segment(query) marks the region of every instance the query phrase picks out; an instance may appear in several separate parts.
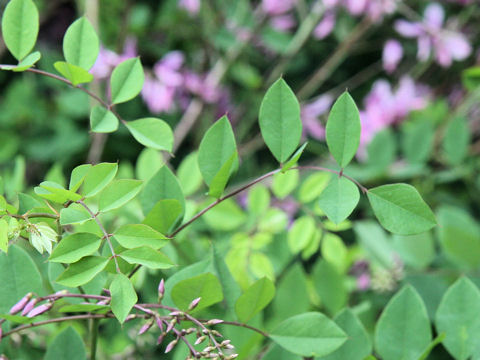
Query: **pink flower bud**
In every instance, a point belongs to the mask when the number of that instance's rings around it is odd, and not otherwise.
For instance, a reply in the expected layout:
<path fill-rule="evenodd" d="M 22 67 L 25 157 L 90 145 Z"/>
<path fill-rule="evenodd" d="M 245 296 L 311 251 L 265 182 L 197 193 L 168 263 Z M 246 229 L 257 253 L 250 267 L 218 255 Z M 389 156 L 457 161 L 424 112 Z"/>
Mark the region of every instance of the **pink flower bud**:
<path fill-rule="evenodd" d="M 174 348 L 178 341 L 178 339 L 174 339 L 176 340 L 171 341 L 167 346 L 165 350 L 165 353 L 168 353 L 169 352 Z"/>
<path fill-rule="evenodd" d="M 14 305 L 12 307 L 9 312 L 12 315 L 17 313 L 24 309 L 27 304 L 30 300 L 33 295 L 31 292 L 27 294 L 24 297 Z"/>
<path fill-rule="evenodd" d="M 210 325 L 215 325 L 223 323 L 223 320 L 219 319 L 212 319 L 210 320 L 205 324 Z"/>
<path fill-rule="evenodd" d="M 140 329 L 138 333 L 138 335 L 141 335 L 148 331 L 152 326 L 153 325 L 153 321 L 149 321 L 143 325 Z"/>
<path fill-rule="evenodd" d="M 52 303 L 45 303 L 47 304 L 43 304 L 31 310 L 27 315 L 27 317 L 31 318 L 42 314 L 50 310 L 53 305 Z"/>
<path fill-rule="evenodd" d="M 164 283 L 164 279 L 162 278 L 158 286 L 158 295 L 159 301 L 160 303 L 163 298 L 165 290 Z"/>
<path fill-rule="evenodd" d="M 31 299 L 25 306 L 22 311 L 21 315 L 24 316 L 30 312 L 34 307 L 37 301 L 37 299 Z"/>
<path fill-rule="evenodd" d="M 189 304 L 188 310 L 190 310 L 190 311 L 194 309 L 198 304 L 201 300 L 201 297 L 199 297 L 195 299 Z"/>
<path fill-rule="evenodd" d="M 166 334 L 162 332 L 162 333 L 157 339 L 157 345 L 159 345 L 163 342 L 165 335 Z"/>
<path fill-rule="evenodd" d="M 198 338 L 197 339 L 194 344 L 195 345 L 197 345 L 203 342 L 206 338 L 206 336 L 204 335 L 202 336 L 201 336 Z"/>
<path fill-rule="evenodd" d="M 164 328 L 163 326 L 163 322 L 160 317 L 156 317 L 155 320 L 157 325 L 159 329 L 163 332 Z"/>
<path fill-rule="evenodd" d="M 170 322 L 168 326 L 167 327 L 166 333 L 167 331 L 167 333 L 171 331 L 174 327 L 176 323 L 176 319 L 175 318 L 171 321 Z"/>

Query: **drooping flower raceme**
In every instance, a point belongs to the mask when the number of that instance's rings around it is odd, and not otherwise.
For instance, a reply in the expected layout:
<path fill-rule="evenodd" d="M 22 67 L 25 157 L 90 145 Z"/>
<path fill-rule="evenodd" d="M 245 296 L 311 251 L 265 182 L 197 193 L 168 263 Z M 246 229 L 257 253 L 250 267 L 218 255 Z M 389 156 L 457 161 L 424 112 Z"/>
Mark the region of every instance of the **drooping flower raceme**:
<path fill-rule="evenodd" d="M 432 53 L 437 63 L 443 67 L 449 67 L 454 60 L 465 60 L 472 52 L 471 46 L 466 38 L 462 33 L 444 28 L 444 22 L 445 14 L 443 9 L 438 3 L 434 3 L 427 6 L 425 10 L 422 22 L 411 22 L 404 20 L 399 20 L 395 22 L 395 28 L 398 33 L 407 38 L 417 38 L 418 49 L 417 56 L 419 60 L 424 61 L 428 60 Z"/>
<path fill-rule="evenodd" d="M 200 6 L 201 6 L 200 0 L 179 0 L 179 4 L 178 2 L 179 7 L 180 7 L 186 10 L 191 16 L 197 15 L 200 10 Z"/>
<path fill-rule="evenodd" d="M 396 69 L 398 64 L 401 60 L 403 56 L 403 49 L 400 43 L 397 40 L 391 39 L 386 42 L 383 51 L 382 59 L 383 61 L 383 66 L 387 73 L 392 73 Z"/>

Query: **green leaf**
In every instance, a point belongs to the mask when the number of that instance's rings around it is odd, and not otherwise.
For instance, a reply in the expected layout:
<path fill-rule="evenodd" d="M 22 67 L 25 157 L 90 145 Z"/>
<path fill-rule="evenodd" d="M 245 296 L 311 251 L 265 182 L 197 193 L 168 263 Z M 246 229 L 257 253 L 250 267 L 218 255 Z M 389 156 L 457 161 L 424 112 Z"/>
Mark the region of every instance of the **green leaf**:
<path fill-rule="evenodd" d="M 86 360 L 87 358 L 86 352 L 84 347 L 84 343 L 81 337 L 73 327 L 69 326 L 59 333 L 52 341 L 48 346 L 45 356 L 44 360 Z"/>
<path fill-rule="evenodd" d="M 152 269 L 166 269 L 171 268 L 174 264 L 166 255 L 147 246 L 143 246 L 121 252 L 119 256 L 129 263 L 132 264 L 138 264 L 146 266 Z"/>
<path fill-rule="evenodd" d="M 63 225 L 77 224 L 81 224 L 93 218 L 91 216 L 80 204 L 71 204 L 68 208 L 64 208 L 60 210 L 60 223 L 63 227 Z"/>
<path fill-rule="evenodd" d="M 322 305 L 330 314 L 334 315 L 344 307 L 348 300 L 348 294 L 347 289 L 344 283 L 344 279 L 335 266 L 324 260 L 321 260 L 316 263 L 312 273 L 313 284 L 318 293 Z"/>
<path fill-rule="evenodd" d="M 375 175 L 385 173 L 390 165 L 393 163 L 396 157 L 397 146 L 396 141 L 396 136 L 390 127 L 386 128 L 386 129 L 379 131 L 369 143 L 367 146 L 367 166 Z"/>
<path fill-rule="evenodd" d="M 448 123 L 443 140 L 442 146 L 445 158 L 450 165 L 460 165 L 468 153 L 471 136 L 469 127 L 466 118 L 461 117 L 457 117 Z"/>
<path fill-rule="evenodd" d="M 432 121 L 428 118 L 423 118 L 415 121 L 406 122 L 402 124 L 402 150 L 408 162 L 412 164 L 423 164 L 429 160 L 432 150 L 435 131 Z"/>
<path fill-rule="evenodd" d="M 444 341 L 445 337 L 445 333 L 440 333 L 442 334 L 437 335 L 437 337 L 431 341 L 431 342 L 427 347 L 422 354 L 418 359 L 419 360 L 426 360 L 429 356 L 431 352 L 437 345 L 442 343 Z"/>
<path fill-rule="evenodd" d="M 354 225 L 354 230 L 358 241 L 361 246 L 366 252 L 370 260 L 384 268 L 391 269 L 394 263 L 395 253 L 389 237 L 387 234 L 377 222 L 373 221 L 357 221 Z"/>
<path fill-rule="evenodd" d="M 79 312 L 83 312 L 104 313 L 110 311 L 110 306 L 106 305 L 100 305 L 91 303 L 89 304 L 78 304 L 62 306 L 58 311 L 62 313 Z"/>
<path fill-rule="evenodd" d="M 163 235 L 159 232 L 146 225 L 142 224 L 127 224 L 122 226 L 115 231 L 113 235 L 122 247 L 129 249 L 138 248 L 136 247 L 146 246 L 150 247 L 154 249 L 158 249 L 162 247 L 167 244 L 168 238 Z"/>
<path fill-rule="evenodd" d="M 320 196 L 320 195 L 328 185 L 332 175 L 330 173 L 322 172 L 315 172 L 307 177 L 303 183 L 300 187 L 298 196 L 300 201 L 303 203 L 308 203 L 314 200 Z"/>
<path fill-rule="evenodd" d="M 182 211 L 178 217 L 177 223 L 183 219 L 185 208 L 185 199 L 181 188 L 177 179 L 170 169 L 166 166 L 163 166 L 145 185 L 143 190 L 140 196 L 140 200 L 144 214 L 148 214 L 152 210 L 159 200 L 172 199 L 176 200 L 181 204 Z"/>
<path fill-rule="evenodd" d="M 150 148 L 171 152 L 173 147 L 173 133 L 169 125 L 164 121 L 158 118 L 148 117 L 125 123 L 126 126 L 135 139 L 141 144 Z"/>
<path fill-rule="evenodd" d="M 117 130 L 119 122 L 117 117 L 109 110 L 101 106 L 95 106 L 91 109 L 90 118 L 90 124 L 92 132 L 101 133 L 108 133 L 113 132 Z"/>
<path fill-rule="evenodd" d="M 238 158 L 237 152 L 234 152 L 227 162 L 225 162 L 223 166 L 212 180 L 210 184 L 209 195 L 216 198 L 220 198 L 226 186 L 230 176 L 237 166 Z"/>
<path fill-rule="evenodd" d="M 318 357 L 327 355 L 337 349 L 346 341 L 347 337 L 345 333 L 331 320 L 321 313 L 311 312 L 297 315 L 285 320 L 276 327 L 270 334 L 270 338 L 279 345 L 290 352 L 306 357 Z"/>
<path fill-rule="evenodd" d="M 323 258 L 330 264 L 335 267 L 340 274 L 343 274 L 347 268 L 349 264 L 349 255 L 348 250 L 346 246 L 340 237 L 334 234 L 330 233 L 325 233 L 322 239 L 321 248 L 321 253 Z"/>
<path fill-rule="evenodd" d="M 197 306 L 195 307 L 195 311 L 202 309 L 217 303 L 223 300 L 222 287 L 217 277 L 210 273 L 205 273 L 179 282 L 172 288 L 171 295 L 173 301 L 180 310 L 186 311 L 193 300 L 200 297 L 201 299 Z"/>
<path fill-rule="evenodd" d="M 198 161 L 198 152 L 192 152 L 183 159 L 177 171 L 177 177 L 185 196 L 191 195 L 197 191 L 201 186 L 202 184 L 202 176 L 199 168 Z"/>
<path fill-rule="evenodd" d="M 271 189 L 275 196 L 280 199 L 284 199 L 287 196 L 297 187 L 299 180 L 299 174 L 298 170 L 291 170 L 285 173 L 279 172 L 274 175 Z"/>
<path fill-rule="evenodd" d="M 330 220 L 336 224 L 339 224 L 349 216 L 358 204 L 360 197 L 358 187 L 351 181 L 342 176 L 343 177 L 334 177 L 329 184 L 321 194 L 319 198 L 319 206 L 325 213 Z"/>
<path fill-rule="evenodd" d="M 8 313 L 11 307 L 29 292 L 35 293 L 39 295 L 43 293 L 43 287 L 41 275 L 35 264 L 26 251 L 14 245 L 10 246 L 8 255 L 0 251 L 0 282 L 2 289 L 0 292 L 0 313 Z"/>
<path fill-rule="evenodd" d="M 238 166 L 238 159 L 233 155 L 237 153 L 235 139 L 233 131 L 227 116 L 223 116 L 208 129 L 203 138 L 200 144 L 198 154 L 198 165 L 203 178 L 206 184 L 210 185 L 217 175 L 223 168 L 223 172 L 227 171 L 227 179 L 235 171 Z M 231 166 L 224 167 L 228 162 Z M 232 160 L 233 156 L 236 158 Z"/>
<path fill-rule="evenodd" d="M 96 256 L 89 256 L 83 258 L 77 262 L 70 265 L 56 280 L 56 282 L 62 285 L 70 287 L 74 287 L 81 286 L 89 282 L 100 272 L 105 268 L 109 260 L 110 259 L 102 257 Z"/>
<path fill-rule="evenodd" d="M 426 232 L 421 234 L 406 236 L 397 235 L 393 237 L 394 244 L 393 244 L 396 251 L 406 265 L 411 266 L 417 269 L 424 269 L 434 261 L 436 254 L 434 240 L 430 232 Z"/>
<path fill-rule="evenodd" d="M 134 198 L 140 191 L 142 187 L 143 181 L 139 180 L 122 179 L 120 180 L 115 180 L 108 185 L 101 193 L 99 199 L 99 211 L 104 212 L 119 208 Z"/>
<path fill-rule="evenodd" d="M 2 21 L 2 33 L 4 42 L 8 49 L 16 59 L 20 61 L 28 55 L 35 45 L 39 28 L 39 16 L 37 8 L 32 0 L 11 0 L 7 5 L 3 14 Z"/>
<path fill-rule="evenodd" d="M 94 78 L 92 74 L 91 74 L 86 70 L 82 68 L 66 62 L 58 61 L 54 63 L 55 69 L 62 75 L 71 82 L 73 86 L 76 86 L 83 83 L 87 83 L 91 82 Z"/>
<path fill-rule="evenodd" d="M 247 202 L 248 212 L 256 216 L 265 213 L 269 207 L 270 203 L 270 195 L 269 191 L 265 185 L 258 184 L 248 191 L 248 195 Z"/>
<path fill-rule="evenodd" d="M 326 139 L 329 150 L 332 155 L 341 168 L 346 167 L 356 153 L 360 142 L 360 135 L 361 129 L 359 111 L 353 99 L 348 92 L 344 92 L 337 100 L 334 104 L 329 115 L 326 127 Z"/>
<path fill-rule="evenodd" d="M 88 172 L 92 167 L 92 165 L 90 164 L 84 164 L 78 166 L 74 168 L 71 174 L 69 185 L 69 190 L 73 191 L 77 191 L 80 186 L 81 186 Z"/>
<path fill-rule="evenodd" d="M 183 210 L 181 204 L 178 200 L 172 199 L 166 199 L 164 200 L 159 200 L 152 210 L 148 213 L 143 221 L 143 224 L 147 225 L 160 232 L 165 234 L 169 234 L 174 228 L 177 223 L 178 225 L 180 218 L 181 220 Z"/>
<path fill-rule="evenodd" d="M 413 186 L 405 184 L 391 184 L 381 186 L 371 189 L 367 192 L 368 198 L 375 214 L 381 225 L 390 232 L 401 235 L 411 235 L 421 233 L 429 230 L 434 227 L 437 223 L 434 215 L 428 206 L 421 197 L 417 190 Z"/>
<path fill-rule="evenodd" d="M 39 61 L 41 57 L 41 53 L 37 51 L 32 53 L 31 53 L 18 63 L 18 65 L 13 67 L 11 71 L 17 72 L 21 72 L 26 70 L 30 68 L 34 65 Z"/>
<path fill-rule="evenodd" d="M 0 250 L 6 253 L 7 253 L 8 249 L 8 233 L 9 227 L 7 221 L 3 219 L 0 219 Z"/>
<path fill-rule="evenodd" d="M 283 173 L 287 171 L 292 167 L 297 164 L 297 163 L 308 143 L 309 142 L 305 142 L 292 156 L 282 167 L 281 170 Z"/>
<path fill-rule="evenodd" d="M 112 104 L 119 104 L 130 100 L 139 94 L 143 86 L 144 80 L 144 73 L 139 57 L 126 60 L 121 63 L 113 70 L 110 81 Z"/>
<path fill-rule="evenodd" d="M 363 360 L 372 352 L 372 347 L 370 339 L 364 327 L 358 318 L 350 309 L 346 308 L 333 319 L 337 325 L 347 334 L 348 338 L 346 342 L 341 347 L 331 354 L 321 358 L 318 360 Z"/>
<path fill-rule="evenodd" d="M 437 332 L 446 334 L 443 344 L 450 354 L 456 359 L 462 360 L 469 359 L 478 349 L 478 340 L 480 337 L 480 319 L 478 315 L 480 311 L 480 292 L 473 282 L 467 278 L 461 277 L 449 288 L 442 298 L 435 317 L 435 321 Z"/>
<path fill-rule="evenodd" d="M 83 186 L 82 193 L 86 198 L 91 197 L 95 195 L 108 185 L 114 178 L 117 172 L 118 168 L 118 164 L 114 163 L 100 163 L 90 168 L 85 176 Z"/>
<path fill-rule="evenodd" d="M 231 199 L 228 199 L 215 206 L 203 216 L 204 219 L 208 226 L 220 231 L 230 231 L 235 229 L 244 224 L 247 219 L 246 215 L 238 205 L 236 202 Z M 209 202 L 204 205 L 208 205 L 212 202 Z"/>
<path fill-rule="evenodd" d="M 385 360 L 396 360 L 400 359 L 409 360 L 417 360 L 432 340 L 432 336 L 430 324 L 426 308 L 420 296 L 413 287 L 407 285 L 394 296 L 389 302 L 383 312 L 376 326 L 375 337 L 375 348 L 379 355 Z"/>
<path fill-rule="evenodd" d="M 248 322 L 254 316 L 268 305 L 273 298 L 275 293 L 275 288 L 273 282 L 266 277 L 263 277 L 250 286 L 238 299 L 235 305 L 235 310 L 239 320 L 244 323 Z"/>
<path fill-rule="evenodd" d="M 309 243 L 311 239 L 315 234 L 316 229 L 316 225 L 314 220 L 311 216 L 305 215 L 295 220 L 290 229 L 287 236 L 288 245 L 292 253 L 296 254 L 302 251 Z"/>
<path fill-rule="evenodd" d="M 116 274 L 110 286 L 111 298 L 111 305 L 112 311 L 120 323 L 124 322 L 130 311 L 137 302 L 138 298 L 134 288 L 131 282 L 128 277 L 122 274 Z"/>
<path fill-rule="evenodd" d="M 480 227 L 469 213 L 463 210 L 449 206 L 442 206 L 438 212 L 439 225 L 438 232 L 438 236 L 441 247 L 444 253 L 449 260 L 460 266 L 475 269 L 480 263 Z"/>
<path fill-rule="evenodd" d="M 76 201 L 81 199 L 80 195 L 72 191 L 64 189 L 61 185 L 50 181 L 43 181 L 39 187 L 35 187 L 34 190 L 37 195 L 51 201 L 58 203 L 64 203 L 68 201 Z"/>
<path fill-rule="evenodd" d="M 94 65 L 99 53 L 99 39 L 92 25 L 86 17 L 81 17 L 71 24 L 68 28 L 63 39 L 63 51 L 65 59 L 69 63 L 84 69 L 88 70 Z"/>
<path fill-rule="evenodd" d="M 49 261 L 65 263 L 74 263 L 86 256 L 91 255 L 99 249 L 102 240 L 94 234 L 90 233 L 74 233 L 76 234 L 69 235 L 62 239 L 56 247 L 49 258 Z"/>
<path fill-rule="evenodd" d="M 0 319 L 4 319 L 13 323 L 20 324 L 29 324 L 35 322 L 36 320 L 37 319 L 25 316 L 18 315 L 4 314 L 0 314 Z"/>
<path fill-rule="evenodd" d="M 261 104 L 259 116 L 259 123 L 262 136 L 266 144 L 276 159 L 281 163 L 285 162 L 295 150 L 299 144 L 302 130 L 302 123 L 300 117 L 300 107 L 297 98 L 291 89 L 281 77 L 269 88 L 264 97 Z"/>
<path fill-rule="evenodd" d="M 162 155 L 159 151 L 149 148 L 144 148 L 141 152 L 137 159 L 136 168 L 136 177 L 141 180 L 147 181 L 163 166 L 165 162 Z"/>

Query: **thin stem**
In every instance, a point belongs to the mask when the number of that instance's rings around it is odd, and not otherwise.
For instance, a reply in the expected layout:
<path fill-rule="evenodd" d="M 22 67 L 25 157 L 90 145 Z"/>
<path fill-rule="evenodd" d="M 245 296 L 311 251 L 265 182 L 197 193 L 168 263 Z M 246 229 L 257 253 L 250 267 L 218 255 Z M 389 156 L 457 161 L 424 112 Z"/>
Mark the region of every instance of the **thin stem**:
<path fill-rule="evenodd" d="M 7 215 L 14 218 L 21 219 L 25 220 L 29 218 L 37 218 L 41 217 L 45 218 L 58 219 L 59 217 L 58 215 L 49 213 L 26 213 L 22 215 L 16 214 L 7 213 Z"/>
<path fill-rule="evenodd" d="M 56 318 L 32 323 L 19 326 L 3 334 L 2 337 L 6 337 L 14 333 L 22 331 L 26 329 L 45 325 L 55 323 L 74 320 L 95 319 L 112 318 L 115 316 L 112 314 L 107 314 L 86 314 L 69 316 Z"/>
<path fill-rule="evenodd" d="M 261 330 L 250 325 L 238 322 L 232 321 L 223 321 L 221 324 L 237 326 L 238 327 L 242 327 L 256 332 L 267 338 L 269 337 L 269 334 Z"/>
<path fill-rule="evenodd" d="M 24 71 L 29 72 L 30 72 L 38 74 L 52 78 L 65 83 L 66 84 L 78 89 L 84 92 L 94 99 L 106 108 L 110 110 L 110 105 L 98 96 L 89 90 L 81 86 L 77 85 L 77 86 L 73 85 L 73 83 L 67 79 L 57 75 L 41 70 L 33 68 L 30 68 Z"/>
<path fill-rule="evenodd" d="M 103 225 L 98 218 L 98 214 L 94 214 L 91 210 L 82 200 L 78 200 L 77 203 L 78 203 L 84 207 L 90 215 L 95 221 L 101 230 L 108 244 L 112 254 L 112 256 L 114 260 L 117 273 L 121 273 L 118 262 L 117 257 L 110 238 L 110 234 L 108 233 Z"/>
<path fill-rule="evenodd" d="M 345 58 L 354 43 L 365 34 L 370 27 L 372 22 L 366 18 L 353 29 L 348 38 L 344 40 L 331 56 L 329 57 L 327 61 L 318 68 L 313 75 L 300 89 L 297 94 L 299 99 L 306 99 L 319 88 L 320 88 L 330 75 L 341 63 Z"/>
<path fill-rule="evenodd" d="M 90 360 L 96 360 L 97 345 L 98 335 L 98 330 L 99 320 L 97 319 L 90 319 L 90 332 L 91 336 L 90 343 Z"/>

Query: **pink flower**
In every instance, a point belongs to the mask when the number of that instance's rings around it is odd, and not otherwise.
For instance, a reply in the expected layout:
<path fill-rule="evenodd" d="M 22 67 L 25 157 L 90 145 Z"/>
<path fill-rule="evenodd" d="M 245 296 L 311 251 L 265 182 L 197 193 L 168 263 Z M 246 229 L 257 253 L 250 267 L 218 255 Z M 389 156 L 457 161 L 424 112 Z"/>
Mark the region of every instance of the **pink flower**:
<path fill-rule="evenodd" d="M 333 101 L 332 96 L 328 95 L 322 95 L 312 102 L 308 104 L 302 106 L 301 114 L 301 118 L 303 123 L 303 127 L 304 133 L 309 135 L 318 140 L 324 139 L 325 135 L 325 129 L 319 119 L 320 116 L 328 112 Z"/>
<path fill-rule="evenodd" d="M 297 23 L 293 15 L 289 14 L 284 14 L 286 15 L 281 15 L 272 17 L 270 21 L 271 26 L 275 29 L 284 32 L 289 30 L 296 26 Z"/>
<path fill-rule="evenodd" d="M 389 73 L 391 73 L 396 69 L 398 64 L 403 56 L 403 49 L 400 43 L 396 40 L 391 39 L 387 41 L 383 50 L 383 57 L 382 55 L 384 69 Z"/>
<path fill-rule="evenodd" d="M 336 18 L 334 12 L 330 11 L 327 11 L 322 19 L 315 28 L 313 32 L 313 36 L 318 39 L 322 39 L 328 36 L 333 30 L 336 22 Z"/>
<path fill-rule="evenodd" d="M 179 6 L 180 7 L 186 10 L 189 14 L 193 16 L 198 14 L 201 5 L 200 0 L 180 0 L 178 4 Z"/>
<path fill-rule="evenodd" d="M 368 144 L 378 132 L 387 127 L 402 121 L 411 111 L 423 109 L 428 104 L 428 90 L 414 83 L 412 79 L 408 77 L 403 77 L 400 81 L 396 91 L 393 91 L 390 84 L 384 80 L 377 81 L 373 86 L 372 90 L 367 96 L 364 101 L 365 105 L 364 109 L 360 112 L 360 116 L 362 128 L 360 143 L 358 154 L 359 159 L 365 159 L 366 155 L 366 148 Z"/>
<path fill-rule="evenodd" d="M 472 51 L 471 46 L 465 36 L 459 32 L 457 32 L 443 28 L 445 14 L 443 8 L 438 4 L 434 3 L 427 6 L 424 13 L 424 18 L 422 22 L 410 22 L 403 20 L 398 20 L 395 24 L 395 28 L 397 32 L 406 37 L 413 38 L 417 38 L 418 51 L 417 56 L 419 60 L 426 61 L 433 51 L 436 62 L 443 67 L 449 67 L 454 60 L 460 61 L 468 57 Z"/>
<path fill-rule="evenodd" d="M 144 101 L 151 112 L 154 113 L 168 112 L 173 110 L 175 92 L 175 88 L 168 87 L 161 83 L 158 79 L 154 78 L 147 74 L 145 77 L 144 86 L 143 86 L 141 94 Z"/>
<path fill-rule="evenodd" d="M 291 10 L 295 4 L 296 0 L 262 0 L 262 4 L 261 4 L 263 12 L 271 16 L 280 15 L 285 13 Z"/>

